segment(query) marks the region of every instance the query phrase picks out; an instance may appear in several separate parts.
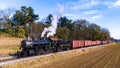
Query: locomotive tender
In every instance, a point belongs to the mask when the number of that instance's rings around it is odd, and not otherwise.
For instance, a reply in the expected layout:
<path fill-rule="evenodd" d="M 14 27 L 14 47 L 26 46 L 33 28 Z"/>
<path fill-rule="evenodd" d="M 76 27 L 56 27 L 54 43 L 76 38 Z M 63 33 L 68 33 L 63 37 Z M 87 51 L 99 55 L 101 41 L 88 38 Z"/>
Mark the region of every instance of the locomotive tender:
<path fill-rule="evenodd" d="M 59 40 L 56 38 L 47 38 L 45 39 L 46 38 L 39 40 L 23 40 L 21 43 L 21 48 L 22 50 L 20 56 L 24 57 L 34 55 L 38 55 L 43 54 L 56 52 L 68 50 L 73 49 L 84 47 L 92 46 L 95 45 L 106 44 L 109 42 L 107 41 L 102 41 L 98 40 L 94 41 L 90 40 L 75 40 L 71 41 Z"/>

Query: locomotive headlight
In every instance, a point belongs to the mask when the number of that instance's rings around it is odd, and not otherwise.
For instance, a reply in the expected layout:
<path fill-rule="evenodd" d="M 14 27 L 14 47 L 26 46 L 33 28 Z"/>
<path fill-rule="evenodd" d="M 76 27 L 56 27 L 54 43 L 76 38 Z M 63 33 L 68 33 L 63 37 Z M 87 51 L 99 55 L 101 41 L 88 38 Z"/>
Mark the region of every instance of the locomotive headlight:
<path fill-rule="evenodd" d="M 31 45 L 33 43 L 31 42 L 26 42 L 26 45 Z"/>

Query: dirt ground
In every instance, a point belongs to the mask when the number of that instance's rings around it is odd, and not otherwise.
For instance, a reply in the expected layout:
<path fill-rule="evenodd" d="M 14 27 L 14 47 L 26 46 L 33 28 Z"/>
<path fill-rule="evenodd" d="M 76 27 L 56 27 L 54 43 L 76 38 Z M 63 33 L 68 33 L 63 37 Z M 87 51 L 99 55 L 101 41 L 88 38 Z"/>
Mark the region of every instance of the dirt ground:
<path fill-rule="evenodd" d="M 68 53 L 62 54 L 56 54 L 52 56 L 41 58 L 28 61 L 26 61 L 18 63 L 8 65 L 3 67 L 4 68 L 120 68 L 120 44 L 114 44 L 110 45 L 101 47 L 93 48 L 86 49 L 79 51 L 81 50 L 73 51 Z"/>

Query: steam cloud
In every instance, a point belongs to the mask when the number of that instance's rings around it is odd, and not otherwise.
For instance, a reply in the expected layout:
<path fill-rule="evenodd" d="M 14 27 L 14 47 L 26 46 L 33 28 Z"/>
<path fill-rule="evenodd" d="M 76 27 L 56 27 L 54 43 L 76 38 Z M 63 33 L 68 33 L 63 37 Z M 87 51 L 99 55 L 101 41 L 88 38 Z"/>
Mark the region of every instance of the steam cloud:
<path fill-rule="evenodd" d="M 55 14 L 52 18 L 51 26 L 47 28 L 44 28 L 44 32 L 43 30 L 41 37 L 44 37 L 45 33 L 48 32 L 47 37 L 52 36 L 55 34 L 56 34 L 57 24 L 57 16 Z"/>
<path fill-rule="evenodd" d="M 56 34 L 56 29 L 57 29 L 57 22 L 58 22 L 58 18 L 59 16 L 58 15 L 53 15 L 52 19 L 51 26 L 47 28 L 44 28 L 44 30 L 43 30 L 41 37 L 44 37 L 44 36 L 46 32 L 49 32 L 47 33 L 47 37 L 49 37 L 49 36 L 53 36 L 54 34 Z M 58 9 L 58 13 L 56 13 L 61 15 L 63 13 L 65 7 L 62 4 L 57 4 L 58 8 L 57 9 Z M 59 9 L 58 8 L 59 8 Z"/>

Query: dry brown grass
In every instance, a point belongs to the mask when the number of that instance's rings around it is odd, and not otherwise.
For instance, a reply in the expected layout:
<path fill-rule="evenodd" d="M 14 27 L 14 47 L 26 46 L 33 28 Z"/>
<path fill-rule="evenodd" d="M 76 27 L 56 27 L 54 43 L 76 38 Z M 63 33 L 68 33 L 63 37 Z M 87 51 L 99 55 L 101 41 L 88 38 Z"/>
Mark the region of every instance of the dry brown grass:
<path fill-rule="evenodd" d="M 8 37 L 0 37 L 0 46 L 11 46 L 16 45 L 20 45 L 20 43 L 23 39 L 24 38 L 20 38 Z"/>
<path fill-rule="evenodd" d="M 2 56 L 16 53 L 19 49 L 20 51 L 19 47 L 21 46 L 19 46 L 21 42 L 23 39 L 21 38 L 7 37 L 0 37 L 0 56 Z"/>
<path fill-rule="evenodd" d="M 87 48 L 83 50 L 75 50 L 70 52 L 59 54 L 53 54 L 55 55 L 40 58 L 27 61 L 20 62 L 12 64 L 10 64 L 2 67 L 5 68 L 89 68 L 85 66 L 89 65 L 88 66 L 90 67 L 92 64 L 92 66 L 97 62 L 96 60 L 102 60 L 100 59 L 105 57 L 103 56 L 111 52 L 111 48 L 109 52 L 109 48 L 113 47 L 113 45 L 109 45 L 111 46 L 105 46 L 93 48 Z M 106 47 L 108 49 L 108 53 L 106 49 Z M 97 59 L 93 60 L 95 58 Z M 81 66 L 83 67 L 78 67 Z M 99 57 L 97 58 L 95 57 Z"/>
<path fill-rule="evenodd" d="M 20 46 L 18 45 L 14 46 L 0 46 L 0 56 L 5 56 L 16 53 L 18 51 L 20 51 Z"/>

